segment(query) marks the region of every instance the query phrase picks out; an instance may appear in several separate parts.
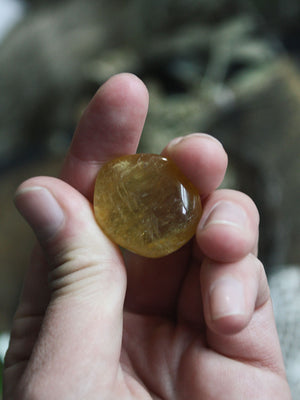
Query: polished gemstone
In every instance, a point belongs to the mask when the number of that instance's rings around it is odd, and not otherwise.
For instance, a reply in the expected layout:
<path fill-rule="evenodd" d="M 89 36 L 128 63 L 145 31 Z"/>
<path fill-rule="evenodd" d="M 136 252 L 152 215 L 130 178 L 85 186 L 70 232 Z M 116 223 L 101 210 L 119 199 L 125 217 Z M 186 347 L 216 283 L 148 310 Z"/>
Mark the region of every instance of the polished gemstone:
<path fill-rule="evenodd" d="M 96 181 L 94 196 L 94 207 L 96 220 L 106 235 L 117 244 L 137 254 L 148 257 L 161 257 L 173 252 L 181 247 L 193 237 L 202 212 L 200 197 L 196 189 L 171 160 L 163 156 L 152 154 L 136 154 L 121 157 L 111 160 L 100 169 Z"/>

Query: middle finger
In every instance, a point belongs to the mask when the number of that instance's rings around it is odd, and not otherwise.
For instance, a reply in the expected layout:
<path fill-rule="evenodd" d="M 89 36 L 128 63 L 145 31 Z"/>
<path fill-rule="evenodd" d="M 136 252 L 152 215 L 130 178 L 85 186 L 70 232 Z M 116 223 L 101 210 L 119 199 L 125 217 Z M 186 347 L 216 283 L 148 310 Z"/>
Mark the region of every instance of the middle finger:
<path fill-rule="evenodd" d="M 178 251 L 166 257 L 159 259 L 147 259 L 131 253 L 127 253 L 125 257 L 128 271 L 128 285 L 126 301 L 126 306 L 130 311 L 139 312 L 155 313 L 162 315 L 173 315 L 176 310 L 178 294 L 188 271 L 191 254 L 192 243 L 189 243 Z M 192 134 L 174 141 L 169 144 L 164 150 L 162 154 L 170 157 L 190 180 L 203 196 L 207 195 L 220 184 L 224 176 L 227 164 L 227 156 L 221 144 L 216 140 L 210 136 L 205 134 Z"/>

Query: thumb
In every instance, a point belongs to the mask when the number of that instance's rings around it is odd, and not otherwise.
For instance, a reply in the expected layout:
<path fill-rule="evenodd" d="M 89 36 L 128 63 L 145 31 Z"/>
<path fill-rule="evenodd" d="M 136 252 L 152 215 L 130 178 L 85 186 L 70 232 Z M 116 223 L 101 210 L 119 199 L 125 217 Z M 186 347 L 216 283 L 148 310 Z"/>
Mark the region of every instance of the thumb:
<path fill-rule="evenodd" d="M 47 376 L 47 368 L 59 376 L 70 376 L 74 388 L 74 376 L 82 374 L 82 365 L 92 364 L 93 373 L 96 365 L 100 370 L 102 383 L 112 375 L 107 366 L 117 366 L 119 361 L 122 331 L 122 316 L 126 282 L 125 268 L 120 252 L 101 231 L 95 221 L 91 204 L 75 189 L 58 179 L 46 177 L 37 177 L 24 182 L 16 192 L 15 205 L 34 231 L 47 259 L 47 270 L 44 274 L 49 274 L 49 289 L 51 294 L 38 339 L 35 345 L 34 358 L 31 363 L 35 371 L 41 371 L 41 376 Z M 37 302 L 29 292 L 26 299 L 26 282 L 22 301 Z M 33 311 L 37 305 L 32 304 Z M 93 376 L 99 376 L 96 372 Z"/>

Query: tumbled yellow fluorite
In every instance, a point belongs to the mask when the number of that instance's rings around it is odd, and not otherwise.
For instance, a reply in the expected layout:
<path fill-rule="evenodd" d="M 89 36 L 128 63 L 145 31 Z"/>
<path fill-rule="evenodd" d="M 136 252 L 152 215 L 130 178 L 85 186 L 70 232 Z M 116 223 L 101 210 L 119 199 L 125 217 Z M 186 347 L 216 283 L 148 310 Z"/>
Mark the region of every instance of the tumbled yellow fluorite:
<path fill-rule="evenodd" d="M 117 244 L 137 254 L 148 257 L 161 257 L 171 253 L 178 249 L 191 239 L 194 234 L 202 212 L 200 197 L 196 189 L 171 160 L 163 156 L 152 154 L 136 154 L 121 157 L 111 160 L 100 169 L 96 181 L 94 196 L 94 207 L 96 220 L 106 235 Z"/>

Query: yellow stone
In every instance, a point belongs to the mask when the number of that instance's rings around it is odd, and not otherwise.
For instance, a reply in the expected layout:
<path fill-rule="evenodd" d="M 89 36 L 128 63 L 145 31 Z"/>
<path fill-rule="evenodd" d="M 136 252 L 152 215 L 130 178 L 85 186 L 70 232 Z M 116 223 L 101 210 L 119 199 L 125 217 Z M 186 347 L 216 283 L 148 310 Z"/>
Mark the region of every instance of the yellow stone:
<path fill-rule="evenodd" d="M 152 154 L 135 154 L 117 158 L 110 161 L 101 168 L 97 176 L 94 195 L 94 208 L 96 220 L 106 235 L 114 242 L 126 249 L 143 256 L 155 258 L 164 256 L 177 250 L 191 239 L 195 233 L 202 211 L 201 201 L 197 190 L 187 178 L 183 175 L 174 162 L 163 156 Z"/>

